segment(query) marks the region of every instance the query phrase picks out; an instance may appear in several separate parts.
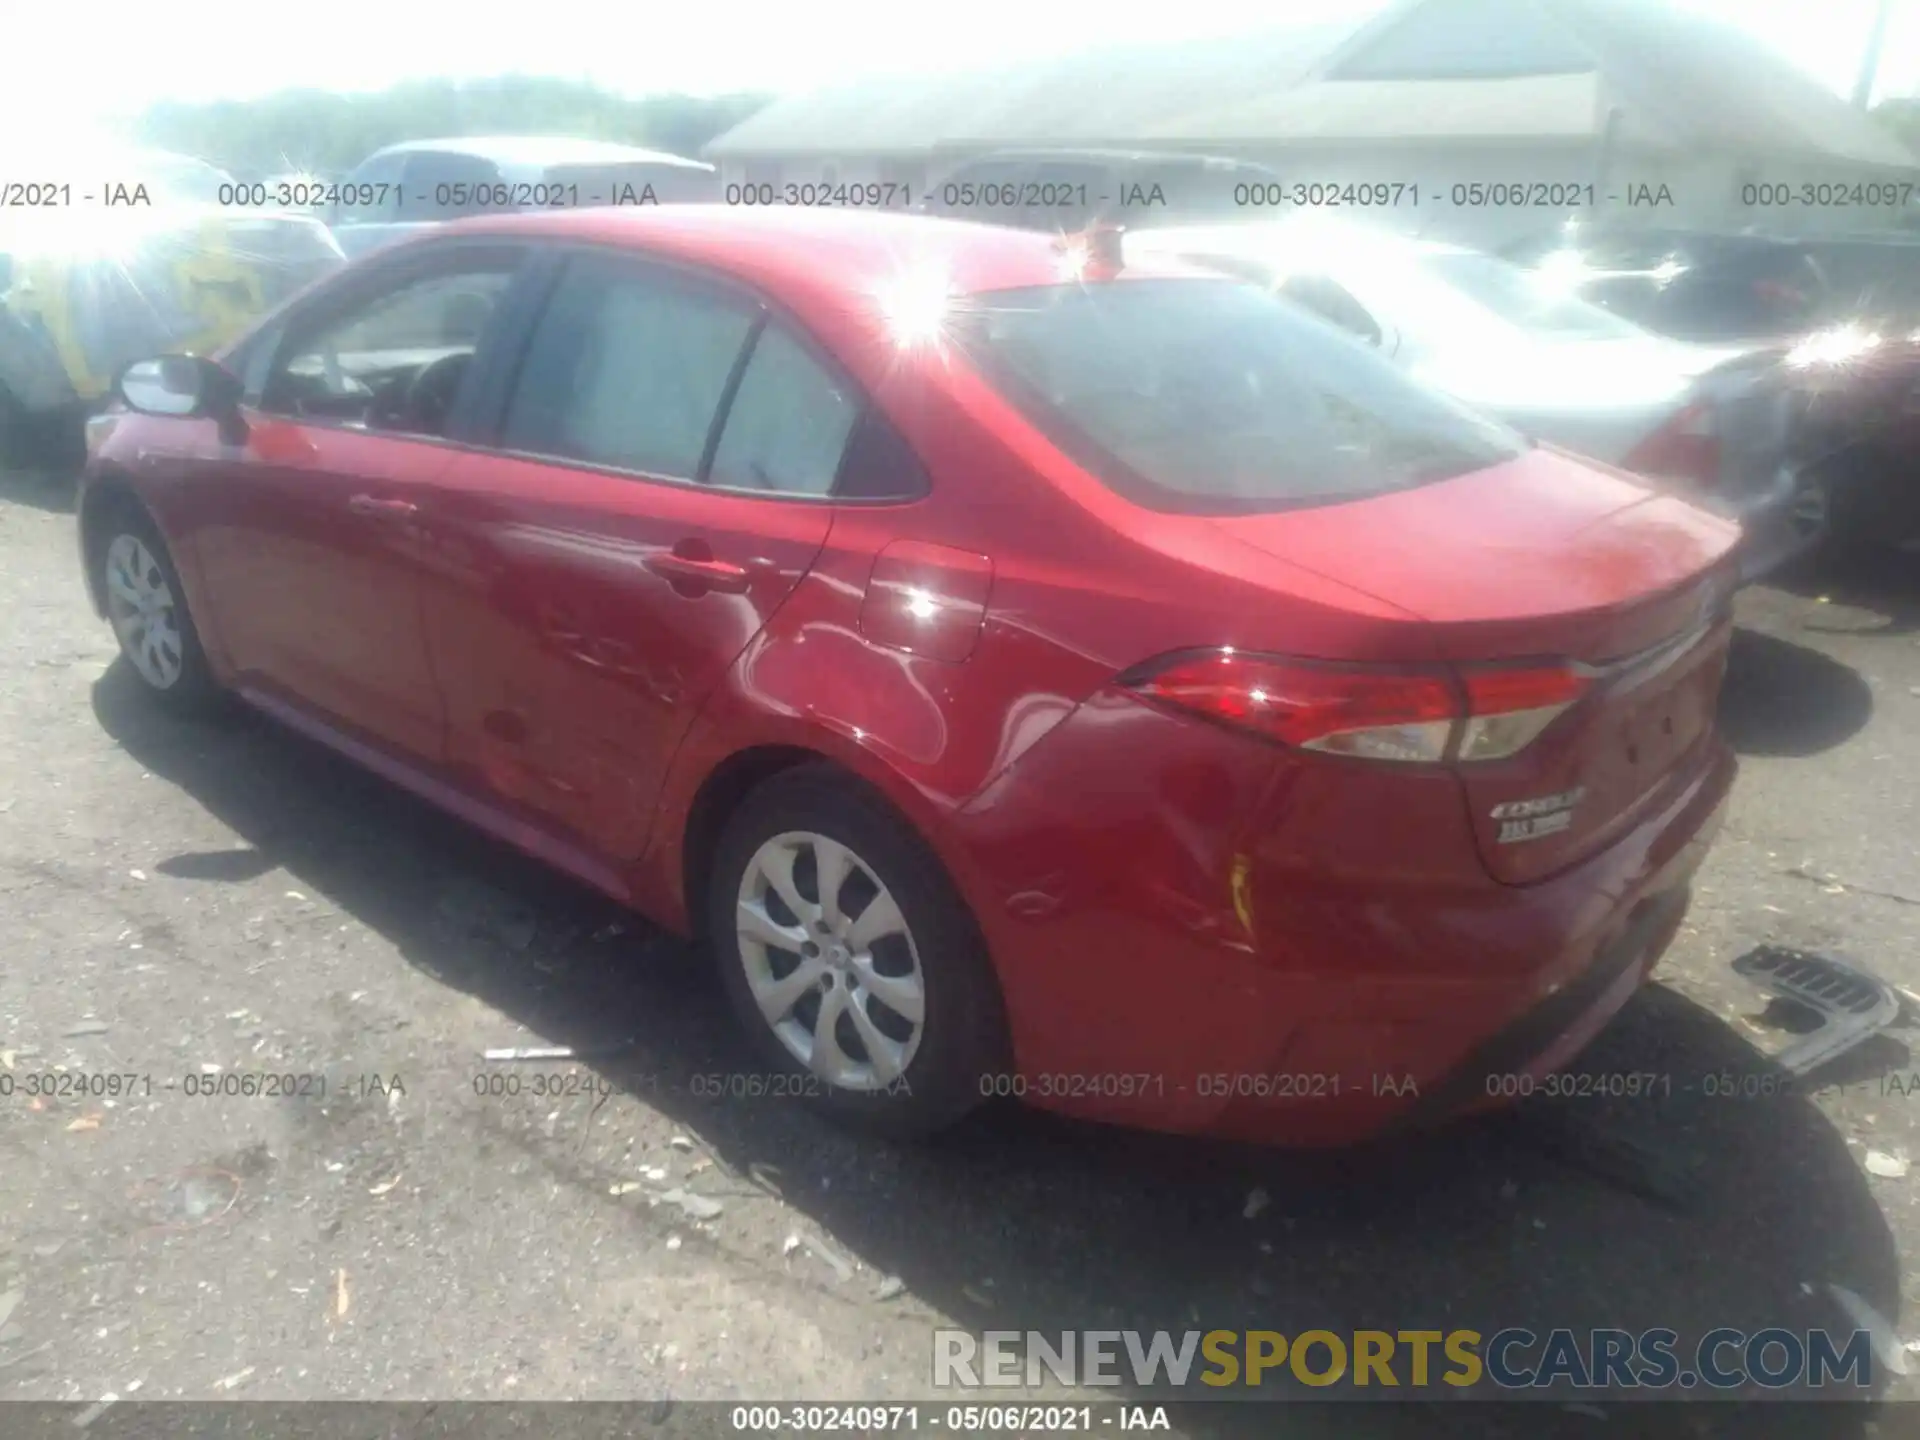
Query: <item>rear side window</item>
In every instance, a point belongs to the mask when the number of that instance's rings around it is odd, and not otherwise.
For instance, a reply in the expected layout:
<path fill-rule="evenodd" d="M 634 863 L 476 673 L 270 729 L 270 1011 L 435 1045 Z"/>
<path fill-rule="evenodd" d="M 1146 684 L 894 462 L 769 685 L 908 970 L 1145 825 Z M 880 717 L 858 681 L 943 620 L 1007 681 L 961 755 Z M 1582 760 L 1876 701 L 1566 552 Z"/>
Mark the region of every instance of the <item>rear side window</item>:
<path fill-rule="evenodd" d="M 817 363 L 785 329 L 771 324 L 760 333 L 732 401 L 712 460 L 708 481 L 716 486 L 822 497 L 830 493 L 859 407 L 858 397 Z"/>
<path fill-rule="evenodd" d="M 729 297 L 644 268 L 590 259 L 571 263 L 533 334 L 506 417 L 501 441 L 507 448 L 657 476 L 690 480 L 697 478 L 713 423 L 756 317 L 754 310 Z"/>
<path fill-rule="evenodd" d="M 908 500 L 922 497 L 931 491 L 931 479 L 906 438 L 875 407 L 867 406 L 854 428 L 841 461 L 835 493 L 838 498 L 850 500 Z"/>
<path fill-rule="evenodd" d="M 1047 287 L 978 295 L 954 325 L 958 342 L 987 377 L 1069 456 L 1129 500 L 1152 509 L 1189 513 L 1246 513 L 1357 499 L 1438 481 L 1503 462 L 1525 452 L 1527 441 L 1412 379 L 1378 354 L 1259 289 L 1224 279 L 1122 281 L 1104 285 Z"/>

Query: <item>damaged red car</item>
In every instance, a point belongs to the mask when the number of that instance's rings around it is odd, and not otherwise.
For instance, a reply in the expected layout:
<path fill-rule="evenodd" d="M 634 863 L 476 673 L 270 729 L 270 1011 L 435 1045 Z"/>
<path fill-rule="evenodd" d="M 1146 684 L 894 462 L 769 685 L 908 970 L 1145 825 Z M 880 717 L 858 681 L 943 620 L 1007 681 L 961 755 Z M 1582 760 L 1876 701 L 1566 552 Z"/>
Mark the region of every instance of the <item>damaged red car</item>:
<path fill-rule="evenodd" d="M 999 1095 L 1106 1122 L 1327 1145 L 1472 1109 L 1569 1060 L 1646 979 L 1678 927 L 1735 771 L 1714 719 L 1729 635 L 1735 527 L 1626 474 L 1526 441 L 1252 285 L 1168 263 L 1123 269 L 1114 246 L 913 216 L 678 208 L 485 218 L 379 251 L 300 297 L 214 361 L 163 356 L 122 375 L 120 410 L 96 423 L 80 516 L 90 592 L 153 700 L 195 708 L 232 695 L 706 946 L 765 1072 L 846 1121 L 897 1134 L 934 1131 Z"/>

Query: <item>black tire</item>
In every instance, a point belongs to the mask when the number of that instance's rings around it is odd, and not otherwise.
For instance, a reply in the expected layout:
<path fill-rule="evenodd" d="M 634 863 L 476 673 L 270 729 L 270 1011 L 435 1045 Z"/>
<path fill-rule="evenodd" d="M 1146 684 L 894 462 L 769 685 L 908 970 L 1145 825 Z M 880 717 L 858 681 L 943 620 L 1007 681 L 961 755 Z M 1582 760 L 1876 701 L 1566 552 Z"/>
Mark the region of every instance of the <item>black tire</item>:
<path fill-rule="evenodd" d="M 176 679 L 163 687 L 142 670 L 128 639 L 116 625 L 113 629 L 123 662 L 142 690 L 152 701 L 177 714 L 200 716 L 220 710 L 226 697 L 213 677 L 187 604 L 186 594 L 166 543 L 149 515 L 133 500 L 117 499 L 109 502 L 93 527 L 87 556 L 108 603 L 110 625 L 114 614 L 109 560 L 120 537 L 130 537 L 145 549 L 172 599 L 171 610 L 179 643 L 179 669 Z"/>
<path fill-rule="evenodd" d="M 1852 447 L 1822 466 L 1822 478 L 1828 482 L 1830 498 L 1829 533 L 1834 553 L 1869 552 L 1895 548 L 1920 535 L 1920 489 L 1907 483 L 1910 478 L 1900 458 L 1890 445 L 1868 443 Z"/>
<path fill-rule="evenodd" d="M 939 861 L 911 826 L 871 789 L 829 764 L 812 764 L 781 772 L 750 793 L 730 818 L 717 847 L 705 895 L 707 936 L 731 1004 L 773 1079 L 770 1085 L 750 1076 L 739 1093 L 801 1096 L 846 1127 L 898 1139 L 920 1138 L 949 1127 L 981 1104 L 994 1076 L 1006 1067 L 1005 1027 L 1000 995 L 978 928 Z M 814 833 L 848 847 L 894 899 L 911 935 L 925 998 L 919 1041 L 898 1081 L 883 1089 L 857 1091 L 822 1081 L 783 1043 L 755 1000 L 735 919 L 743 882 L 754 857 L 769 840 L 795 830 Z M 812 998 L 816 1023 L 820 999 L 809 994 L 793 1007 L 796 1017 Z M 856 873 L 842 899 L 869 883 Z M 801 898 L 819 902 L 817 874 L 810 895 L 800 883 Z"/>

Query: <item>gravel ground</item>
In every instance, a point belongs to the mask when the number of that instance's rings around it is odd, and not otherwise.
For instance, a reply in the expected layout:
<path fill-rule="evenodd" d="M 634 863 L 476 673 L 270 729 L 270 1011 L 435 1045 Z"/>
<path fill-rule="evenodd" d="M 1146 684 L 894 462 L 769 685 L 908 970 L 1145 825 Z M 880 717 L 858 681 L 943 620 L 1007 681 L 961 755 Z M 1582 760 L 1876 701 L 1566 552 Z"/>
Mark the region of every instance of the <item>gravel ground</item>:
<path fill-rule="evenodd" d="M 1910 554 L 1810 575 L 1744 596 L 1724 722 L 1745 763 L 1731 816 L 1662 980 L 1633 1003 L 1583 1063 L 1672 1075 L 1670 1096 L 1522 1111 L 1387 1149 L 1303 1156 L 1140 1136 L 996 1110 L 932 1148 L 890 1148 L 846 1139 L 784 1101 L 705 1099 L 702 1078 L 740 1065 L 719 990 L 681 945 L 261 719 L 187 725 L 149 711 L 82 596 L 64 488 L 17 475 L 0 484 L 0 1064 L 17 1077 L 58 1067 L 152 1075 L 152 1095 L 0 1102 L 0 1399 L 646 1398 L 883 1399 L 929 1395 L 930 1329 L 1445 1327 L 1845 1326 L 1825 1286 L 1841 1284 L 1914 1333 L 1920 1177 L 1869 1175 L 1865 1154 L 1920 1155 L 1919 1105 L 1894 1082 L 1917 1072 L 1899 1028 L 1872 1039 L 1799 1094 L 1709 1099 L 1701 1076 L 1759 1074 L 1781 1038 L 1726 962 L 1761 941 L 1823 949 L 1920 988 L 1920 564 Z M 1318 1411 L 1245 1407 L 1188 1424 L 1190 1434 L 1401 1434 L 1408 1406 Z M 326 1098 L 187 1094 L 234 1071 L 324 1074 Z M 486 1065 L 487 1046 L 614 1047 L 590 1063 Z M 1873 1434 L 1862 1413 L 1824 1406 L 1823 1433 Z"/>

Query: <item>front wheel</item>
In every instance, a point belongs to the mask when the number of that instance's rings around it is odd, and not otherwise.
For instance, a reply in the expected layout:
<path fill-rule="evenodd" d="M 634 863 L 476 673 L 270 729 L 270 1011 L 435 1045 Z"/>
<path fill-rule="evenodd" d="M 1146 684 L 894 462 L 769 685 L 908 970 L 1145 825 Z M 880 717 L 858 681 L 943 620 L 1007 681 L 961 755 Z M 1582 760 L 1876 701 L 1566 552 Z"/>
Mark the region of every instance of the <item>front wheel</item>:
<path fill-rule="evenodd" d="M 200 713 L 213 707 L 220 697 L 186 605 L 185 593 L 167 547 L 149 518 L 130 504 L 117 507 L 102 527 L 103 538 L 95 553 L 108 617 L 122 655 L 149 695 L 172 710 Z"/>
<path fill-rule="evenodd" d="M 828 766 L 809 766 L 777 775 L 749 797 L 726 827 L 716 854 L 708 891 L 708 931 L 730 1000 L 770 1072 L 771 1085 L 739 1087 L 743 1093 L 804 1095 L 833 1117 L 858 1128 L 898 1137 L 922 1136 L 949 1126 L 979 1104 L 1004 1056 L 1001 999 L 976 926 L 939 862 L 918 835 L 880 798 Z"/>

